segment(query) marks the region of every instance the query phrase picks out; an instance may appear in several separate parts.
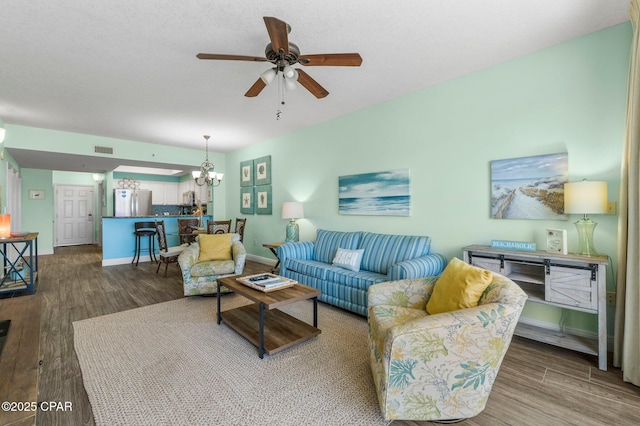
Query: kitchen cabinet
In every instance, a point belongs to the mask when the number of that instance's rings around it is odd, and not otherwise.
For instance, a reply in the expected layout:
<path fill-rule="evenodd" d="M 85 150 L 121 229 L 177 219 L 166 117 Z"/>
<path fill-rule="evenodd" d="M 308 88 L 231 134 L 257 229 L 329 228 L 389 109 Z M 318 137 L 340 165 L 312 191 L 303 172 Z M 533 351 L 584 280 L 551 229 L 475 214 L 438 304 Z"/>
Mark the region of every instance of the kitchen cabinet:
<path fill-rule="evenodd" d="M 178 197 L 178 182 L 147 181 L 140 181 L 140 188 L 152 190 L 152 205 L 177 205 L 181 203 L 181 193 Z"/>

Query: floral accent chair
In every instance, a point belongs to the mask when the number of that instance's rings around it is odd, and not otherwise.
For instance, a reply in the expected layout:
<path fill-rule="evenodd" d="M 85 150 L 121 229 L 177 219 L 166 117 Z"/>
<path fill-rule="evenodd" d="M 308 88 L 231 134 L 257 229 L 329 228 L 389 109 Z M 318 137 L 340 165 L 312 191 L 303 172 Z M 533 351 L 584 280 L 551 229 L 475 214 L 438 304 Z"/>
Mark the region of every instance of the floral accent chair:
<path fill-rule="evenodd" d="M 517 284 L 501 275 L 493 274 L 492 281 L 482 294 L 476 307 L 431 315 L 427 313 L 426 306 L 438 277 L 408 279 L 377 284 L 370 287 L 368 293 L 368 315 L 370 362 L 382 415 L 387 419 L 442 421 L 473 417 L 484 409 L 501 363 L 508 348 L 527 296 Z"/>
<path fill-rule="evenodd" d="M 184 286 L 184 296 L 190 296 L 217 293 L 217 279 L 227 276 L 242 274 L 246 260 L 246 250 L 244 246 L 240 241 L 240 236 L 237 234 L 231 234 L 231 260 L 213 260 L 202 262 L 199 261 L 200 255 L 200 236 L 196 237 L 195 242 L 189 245 L 178 257 L 178 263 L 181 267 Z M 222 287 L 221 292 L 225 293 L 230 292 L 228 289 Z"/>

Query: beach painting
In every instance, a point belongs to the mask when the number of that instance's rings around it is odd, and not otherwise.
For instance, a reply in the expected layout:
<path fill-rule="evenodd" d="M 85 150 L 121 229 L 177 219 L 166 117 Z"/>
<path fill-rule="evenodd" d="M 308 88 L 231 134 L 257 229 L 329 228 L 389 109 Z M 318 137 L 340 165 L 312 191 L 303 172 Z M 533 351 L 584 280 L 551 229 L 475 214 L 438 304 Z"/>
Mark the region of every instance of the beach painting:
<path fill-rule="evenodd" d="M 410 181 L 409 168 L 389 171 L 342 176 L 339 177 L 339 214 L 350 215 L 410 216 Z"/>
<path fill-rule="evenodd" d="M 564 214 L 564 185 L 568 180 L 568 153 L 560 153 L 491 161 L 491 217 L 497 219 L 514 219 L 567 220 L 568 216 Z"/>

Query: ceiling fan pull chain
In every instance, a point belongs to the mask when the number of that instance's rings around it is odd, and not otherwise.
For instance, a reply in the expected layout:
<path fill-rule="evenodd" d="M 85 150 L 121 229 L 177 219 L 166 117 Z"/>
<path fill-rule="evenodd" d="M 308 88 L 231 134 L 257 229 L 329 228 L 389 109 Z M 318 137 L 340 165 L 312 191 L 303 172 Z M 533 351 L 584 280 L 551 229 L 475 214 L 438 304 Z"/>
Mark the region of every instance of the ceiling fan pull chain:
<path fill-rule="evenodd" d="M 278 92 L 279 102 L 280 106 L 285 104 L 284 95 L 284 86 L 283 82 L 284 78 L 284 74 L 277 72 L 276 77 L 278 80 Z M 276 120 L 281 120 L 283 113 L 279 106 L 276 112 Z"/>

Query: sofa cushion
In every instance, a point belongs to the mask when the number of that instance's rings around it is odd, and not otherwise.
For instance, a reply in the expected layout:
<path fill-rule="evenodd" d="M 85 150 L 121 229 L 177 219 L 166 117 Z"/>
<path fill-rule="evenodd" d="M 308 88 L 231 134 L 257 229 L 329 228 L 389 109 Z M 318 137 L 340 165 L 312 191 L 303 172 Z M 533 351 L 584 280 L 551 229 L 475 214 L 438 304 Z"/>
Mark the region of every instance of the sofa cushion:
<path fill-rule="evenodd" d="M 232 260 L 217 260 L 213 261 L 200 262 L 196 263 L 191 267 L 190 272 L 192 277 L 203 277 L 235 273 L 235 262 Z"/>
<path fill-rule="evenodd" d="M 444 312 L 448 312 L 477 306 L 481 295 L 493 280 L 493 275 L 491 271 L 470 265 L 463 261 L 454 257 L 449 263 L 436 283 L 434 287 L 433 292 L 426 306 L 427 312 L 431 315 Z"/>
<path fill-rule="evenodd" d="M 213 261 L 218 260 L 228 260 L 232 259 L 231 250 L 231 246 L 233 234 L 228 233 L 226 234 L 208 234 L 200 235 L 199 242 L 200 249 L 199 256 L 199 262 Z"/>
<path fill-rule="evenodd" d="M 327 270 L 330 266 L 328 264 L 311 260 L 308 260 L 291 258 L 285 261 L 285 266 L 287 270 L 311 277 L 318 278 L 323 280 L 326 279 L 327 274 Z"/>
<path fill-rule="evenodd" d="M 390 267 L 395 263 L 429 254 L 430 250 L 430 237 L 424 236 L 411 236 L 380 234 L 364 232 L 362 236 L 359 248 L 364 249 L 361 269 L 386 275 Z"/>
<path fill-rule="evenodd" d="M 317 231 L 317 236 L 314 248 L 313 260 L 326 263 L 331 264 L 338 248 L 349 249 L 357 249 L 360 242 L 362 232 L 347 232 L 320 230 Z"/>
<path fill-rule="evenodd" d="M 351 250 L 344 249 L 338 248 L 335 256 L 333 260 L 333 265 L 341 267 L 355 272 L 359 271 L 364 250 L 363 249 Z"/>
<path fill-rule="evenodd" d="M 366 290 L 372 285 L 381 282 L 386 281 L 388 277 L 385 275 L 373 272 L 360 270 L 359 273 L 335 266 L 331 266 L 326 268 L 326 279 L 331 282 L 347 287 L 351 287 Z"/>

